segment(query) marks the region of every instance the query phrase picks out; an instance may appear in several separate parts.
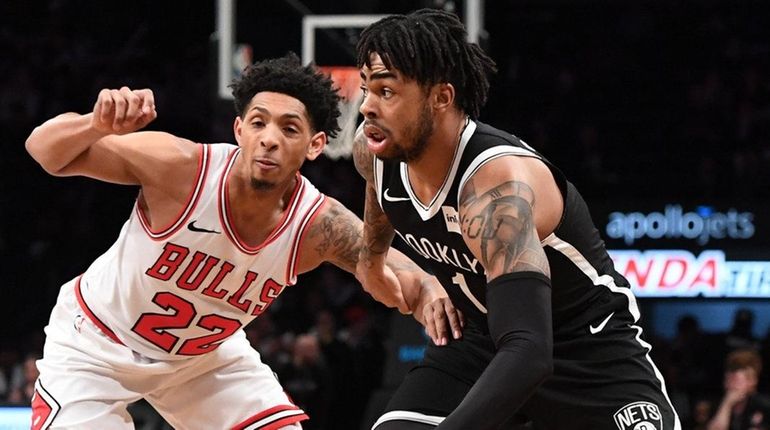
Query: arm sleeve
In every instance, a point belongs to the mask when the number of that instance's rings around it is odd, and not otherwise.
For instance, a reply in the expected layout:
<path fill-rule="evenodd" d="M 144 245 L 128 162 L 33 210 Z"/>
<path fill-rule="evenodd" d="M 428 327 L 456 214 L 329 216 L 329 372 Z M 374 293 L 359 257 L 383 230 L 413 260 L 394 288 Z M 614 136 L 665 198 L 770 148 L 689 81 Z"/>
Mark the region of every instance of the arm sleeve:
<path fill-rule="evenodd" d="M 458 407 L 438 426 L 437 430 L 497 429 L 518 410 L 539 384 L 553 372 L 552 345 L 551 292 L 550 280 L 544 275 L 534 272 L 519 272 L 500 276 L 488 283 L 486 298 L 489 330 L 497 350 L 493 359 Z"/>

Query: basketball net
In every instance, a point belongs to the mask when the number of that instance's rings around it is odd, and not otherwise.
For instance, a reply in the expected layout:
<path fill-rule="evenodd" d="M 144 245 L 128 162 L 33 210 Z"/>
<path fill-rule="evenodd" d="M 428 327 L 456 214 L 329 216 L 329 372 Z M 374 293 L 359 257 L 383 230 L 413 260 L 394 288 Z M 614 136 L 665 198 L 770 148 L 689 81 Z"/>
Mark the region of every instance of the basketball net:
<path fill-rule="evenodd" d="M 341 129 L 336 138 L 330 138 L 324 152 L 326 156 L 332 159 L 347 158 L 351 156 L 359 112 L 359 108 L 363 100 L 363 94 L 360 88 L 360 72 L 357 67 L 345 66 L 319 66 L 319 69 L 330 76 L 339 92 L 341 99 L 339 106 L 341 114 L 338 121 Z"/>

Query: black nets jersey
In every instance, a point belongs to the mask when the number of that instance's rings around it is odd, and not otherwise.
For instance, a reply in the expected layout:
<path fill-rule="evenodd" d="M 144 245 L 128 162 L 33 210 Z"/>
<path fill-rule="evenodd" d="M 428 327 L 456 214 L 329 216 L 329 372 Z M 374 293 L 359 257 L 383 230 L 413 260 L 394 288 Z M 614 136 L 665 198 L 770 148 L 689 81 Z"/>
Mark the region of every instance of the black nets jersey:
<path fill-rule="evenodd" d="M 590 215 L 585 202 L 576 189 L 559 170 L 517 137 L 482 123 L 468 120 L 444 183 L 431 202 L 425 204 L 419 201 L 410 185 L 405 162 L 374 160 L 375 185 L 380 204 L 399 237 L 423 258 L 422 262 L 440 281 L 457 307 L 482 328 L 486 328 L 486 278 L 484 269 L 465 244 L 461 233 L 458 212 L 458 193 L 470 177 L 487 162 L 501 156 L 533 157 L 541 160 L 549 167 L 562 194 L 565 207 L 560 223 L 554 232 L 541 241 L 548 259 L 551 271 L 554 342 L 568 341 L 574 336 L 602 329 L 602 322 L 610 319 L 634 324 L 639 318 L 638 308 L 627 281 L 616 271 Z"/>

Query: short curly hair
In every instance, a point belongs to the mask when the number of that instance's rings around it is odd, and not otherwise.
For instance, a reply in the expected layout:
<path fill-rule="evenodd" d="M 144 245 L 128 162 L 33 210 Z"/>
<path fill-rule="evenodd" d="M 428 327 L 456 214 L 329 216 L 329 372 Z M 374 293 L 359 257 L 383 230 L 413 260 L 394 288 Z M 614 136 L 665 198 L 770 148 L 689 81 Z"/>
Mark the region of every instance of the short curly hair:
<path fill-rule="evenodd" d="M 294 52 L 289 52 L 283 57 L 259 61 L 245 68 L 240 77 L 235 79 L 230 86 L 232 92 L 236 113 L 241 116 L 245 116 L 245 111 L 255 95 L 261 92 L 274 92 L 284 94 L 297 99 L 304 104 L 310 119 L 311 127 L 316 131 L 322 131 L 332 138 L 336 137 L 340 128 L 337 121 L 340 114 L 339 105 L 340 97 L 331 79 L 311 65 L 303 66 L 298 56 Z"/>

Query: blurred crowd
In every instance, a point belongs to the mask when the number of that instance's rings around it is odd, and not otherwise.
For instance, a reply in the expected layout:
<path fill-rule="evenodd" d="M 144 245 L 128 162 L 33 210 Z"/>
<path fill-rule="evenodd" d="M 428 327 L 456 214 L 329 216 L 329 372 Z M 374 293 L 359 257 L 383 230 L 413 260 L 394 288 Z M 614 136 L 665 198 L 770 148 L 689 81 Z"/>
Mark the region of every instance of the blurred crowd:
<path fill-rule="evenodd" d="M 678 320 L 676 336 L 672 339 L 657 338 L 654 334 L 648 335 L 653 345 L 652 356 L 666 380 L 669 395 L 682 421 L 684 429 L 701 430 L 735 429 L 740 430 L 759 430 L 770 429 L 770 332 L 763 338 L 756 338 L 754 325 L 755 315 L 750 309 L 739 309 L 734 315 L 732 327 L 727 332 L 711 333 L 701 330 L 698 319 L 691 315 L 687 315 Z M 720 408 L 724 408 L 731 412 L 738 400 L 747 400 L 743 408 L 735 412 L 736 418 L 746 412 L 748 422 L 730 427 L 709 427 L 719 414 Z M 752 419 L 758 420 L 750 426 Z"/>
<path fill-rule="evenodd" d="M 514 132 L 561 167 L 591 202 L 608 196 L 650 198 L 763 201 L 770 197 L 770 32 L 770 7 L 758 1 L 709 1 L 613 2 L 486 2 L 486 31 L 480 43 L 500 65 L 482 120 Z M 137 190 L 80 178 L 53 178 L 45 174 L 24 151 L 24 140 L 35 125 L 63 111 L 88 112 L 100 88 L 124 85 L 154 89 L 160 117 L 150 128 L 169 131 L 201 142 L 231 141 L 232 107 L 214 99 L 211 33 L 214 29 L 214 1 L 193 5 L 181 1 L 116 3 L 69 0 L 0 2 L 0 141 L 4 150 L 0 162 L 0 253 L 3 287 L 0 357 L 0 401 L 26 404 L 35 375 L 34 360 L 41 355 L 42 330 L 61 284 L 83 271 L 88 263 L 111 244 L 132 205 Z M 281 378 L 290 395 L 314 417 L 308 429 L 354 429 L 360 423 L 371 393 L 382 383 L 389 312 L 362 292 L 354 278 L 326 266 L 305 276 L 247 329 L 250 340 Z M 703 428 L 703 422 L 717 414 L 721 405 L 729 353 L 735 350 L 756 350 L 767 370 L 756 369 L 758 391 L 769 393 L 768 339 L 754 339 L 743 328 L 738 314 L 735 329 L 728 333 L 702 333 L 695 318 L 682 319 L 676 339 L 660 339 L 647 329 L 656 359 L 669 382 L 669 390 L 689 428 Z M 300 3 L 314 13 L 371 13 L 404 12 L 421 2 L 270 2 L 262 2 L 258 12 L 241 2 L 238 37 L 253 47 L 254 57 L 279 56 L 289 50 L 299 51 Z M 350 160 L 320 159 L 303 167 L 303 173 L 321 189 L 360 214 L 364 187 Z M 321 35 L 319 43 L 334 50 L 337 38 Z M 296 28 L 296 32 L 279 38 L 273 32 Z M 451 8 L 455 1 L 422 2 Z M 340 37 L 356 40 L 348 31 Z"/>

